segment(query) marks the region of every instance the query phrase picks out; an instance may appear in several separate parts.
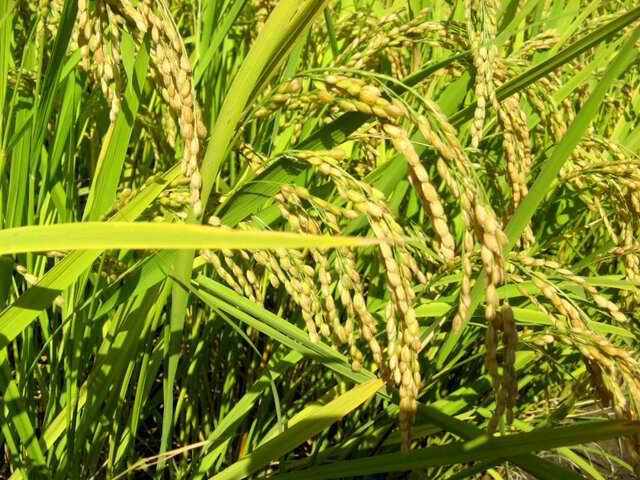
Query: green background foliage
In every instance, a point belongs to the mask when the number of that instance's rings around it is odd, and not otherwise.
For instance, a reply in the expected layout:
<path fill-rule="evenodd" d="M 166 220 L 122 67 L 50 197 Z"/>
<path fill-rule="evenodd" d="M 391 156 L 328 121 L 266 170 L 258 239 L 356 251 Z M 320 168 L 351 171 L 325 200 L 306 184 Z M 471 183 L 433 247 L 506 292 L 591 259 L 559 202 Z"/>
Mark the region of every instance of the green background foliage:
<path fill-rule="evenodd" d="M 1 0 L 0 11 L 0 477 L 5 478 L 443 478 L 620 478 L 631 473 L 640 430 L 638 375 L 638 218 L 640 214 L 640 86 L 638 70 L 640 8 L 627 1 L 605 3 L 575 0 L 404 2 L 357 0 L 189 0 L 145 1 Z M 352 321 L 356 295 L 342 301 L 343 284 L 358 283 L 385 362 L 391 354 L 386 305 L 394 302 L 382 248 L 391 244 L 402 266 L 399 243 L 415 259 L 412 308 L 418 321 L 420 348 L 411 354 L 411 368 L 421 371 L 410 452 L 403 455 L 403 390 L 376 364 L 363 324 L 355 325 L 357 341 L 347 346 L 336 329 L 316 340 L 304 315 L 304 295 L 276 276 L 258 255 L 306 266 L 321 317 L 330 313 L 326 297 L 334 298 L 339 324 Z M 506 238 L 495 261 L 505 262 L 505 278 L 495 289 L 501 305 L 512 305 L 519 342 L 511 353 L 519 393 L 512 424 L 501 414 L 496 436 L 486 430 L 502 401 L 483 362 L 488 352 L 486 237 L 476 224 L 471 250 L 464 248 L 468 208 L 452 186 L 475 189 L 477 203 L 493 213 Z M 189 200 L 194 188 L 179 165 L 187 150 L 181 111 L 168 105 L 155 30 L 143 22 L 146 8 L 156 13 L 166 32 L 175 32 L 190 69 L 182 68 L 207 131 L 199 146 L 200 197 L 206 214 L 197 217 Z M 455 247 L 455 258 L 446 258 L 433 204 L 425 208 L 407 156 L 387 125 L 402 126 L 437 195 Z M 119 77 L 108 78 L 79 30 L 84 18 L 105 37 L 103 55 L 118 57 Z M 516 201 L 508 147 L 516 145 L 531 160 L 521 175 L 527 191 Z M 374 111 L 349 91 L 365 85 L 403 115 Z M 392 238 L 374 232 L 378 205 L 403 233 Z M 313 236 L 286 217 L 293 211 L 324 226 Z M 486 51 L 495 54 L 486 98 L 479 95 Z M 517 107 L 526 136 L 505 121 L 507 106 Z M 503 380 L 509 364 L 506 341 L 495 346 Z M 320 257 L 333 267 L 331 282 L 320 282 Z M 466 169 L 459 170 L 445 153 L 456 145 Z M 466 254 L 472 271 L 465 301 L 463 259 Z M 368 199 L 360 203 L 339 190 L 349 185 Z M 606 440 L 623 438 L 628 450 L 604 448 Z M 301 192 L 309 202 L 282 201 L 286 192 Z M 482 139 L 475 130 L 483 104 Z M 466 300 L 459 330 L 452 324 Z M 114 94 L 120 105 L 112 119 Z M 431 138 L 418 127 L 431 125 Z"/>

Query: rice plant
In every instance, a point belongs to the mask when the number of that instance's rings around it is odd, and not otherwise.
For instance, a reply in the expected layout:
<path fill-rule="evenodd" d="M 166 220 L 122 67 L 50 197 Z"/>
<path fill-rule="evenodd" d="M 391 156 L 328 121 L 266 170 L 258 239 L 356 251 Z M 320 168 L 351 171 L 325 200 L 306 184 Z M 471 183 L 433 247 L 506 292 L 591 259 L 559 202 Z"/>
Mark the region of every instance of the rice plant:
<path fill-rule="evenodd" d="M 100 479 L 139 478 L 222 479 L 263 478 L 593 479 L 628 478 L 640 474 L 640 388 L 638 306 L 640 291 L 640 73 L 640 9 L 633 2 L 461 0 L 457 1 L 319 0 L 3 0 L 0 4 L 0 222 L 0 478 Z"/>

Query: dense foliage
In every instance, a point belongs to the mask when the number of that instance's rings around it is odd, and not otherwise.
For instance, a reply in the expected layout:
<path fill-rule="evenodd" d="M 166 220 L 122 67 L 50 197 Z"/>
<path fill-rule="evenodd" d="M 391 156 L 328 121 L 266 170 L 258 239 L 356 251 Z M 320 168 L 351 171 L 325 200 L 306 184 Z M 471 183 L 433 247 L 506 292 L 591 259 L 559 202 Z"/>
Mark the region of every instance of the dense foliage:
<path fill-rule="evenodd" d="M 172 0 L 1 0 L 0 5 L 0 222 L 0 478 L 349 478 L 619 478 L 639 472 L 640 392 L 639 343 L 640 93 L 640 9 L 631 2 L 468 0 L 446 2 L 365 0 Z M 608 439 L 618 439 L 623 448 L 607 447 Z"/>

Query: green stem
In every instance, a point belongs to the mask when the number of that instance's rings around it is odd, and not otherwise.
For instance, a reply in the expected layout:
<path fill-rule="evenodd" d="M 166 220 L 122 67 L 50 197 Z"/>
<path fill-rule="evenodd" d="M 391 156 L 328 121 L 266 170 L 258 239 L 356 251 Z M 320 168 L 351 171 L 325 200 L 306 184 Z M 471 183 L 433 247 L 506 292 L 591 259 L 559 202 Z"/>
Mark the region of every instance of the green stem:
<path fill-rule="evenodd" d="M 203 181 L 201 192 L 202 204 L 206 205 L 221 167 L 231 148 L 238 131 L 246 107 L 270 80 L 293 47 L 311 25 L 328 0 L 307 0 L 301 3 L 297 0 L 281 0 L 276 6 L 242 64 L 226 96 L 211 133 L 211 140 L 203 158 L 200 170 Z M 175 265 L 175 280 L 172 292 L 172 304 L 169 323 L 168 356 L 165 385 L 165 403 L 160 453 L 165 452 L 169 444 L 173 425 L 173 385 L 178 364 L 185 314 L 190 293 L 182 287 L 190 283 L 193 261 L 195 254 L 194 250 L 179 250 Z M 196 223 L 202 220 L 196 218 L 190 208 L 186 223 Z M 164 468 L 164 462 L 158 464 L 158 472 Z"/>

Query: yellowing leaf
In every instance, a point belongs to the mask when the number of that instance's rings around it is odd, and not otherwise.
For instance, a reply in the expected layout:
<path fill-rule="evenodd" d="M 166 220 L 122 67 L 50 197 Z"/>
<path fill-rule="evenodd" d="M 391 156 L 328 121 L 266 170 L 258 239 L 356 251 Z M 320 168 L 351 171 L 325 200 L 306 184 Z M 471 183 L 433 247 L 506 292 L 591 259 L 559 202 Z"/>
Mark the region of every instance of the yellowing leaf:
<path fill-rule="evenodd" d="M 207 226 L 183 224 L 162 224 L 118 222 L 87 222 L 23 227 L 0 231 L 0 254 L 5 254 L 57 250 L 145 249 L 197 249 L 201 248 L 220 249 L 264 249 L 353 246 L 376 244 L 377 240 L 368 238 L 310 235 L 282 232 L 256 231 L 246 231 L 214 228 Z"/>
<path fill-rule="evenodd" d="M 301 418 L 295 425 L 258 448 L 248 455 L 213 477 L 212 480 L 232 479 L 237 480 L 244 478 L 267 465 L 272 461 L 279 458 L 313 436 L 319 433 L 335 422 L 341 419 L 374 395 L 383 385 L 383 381 L 378 379 L 364 383 L 356 387 L 320 408 L 313 406 L 308 408 L 312 411 L 306 416 L 302 411 Z"/>

